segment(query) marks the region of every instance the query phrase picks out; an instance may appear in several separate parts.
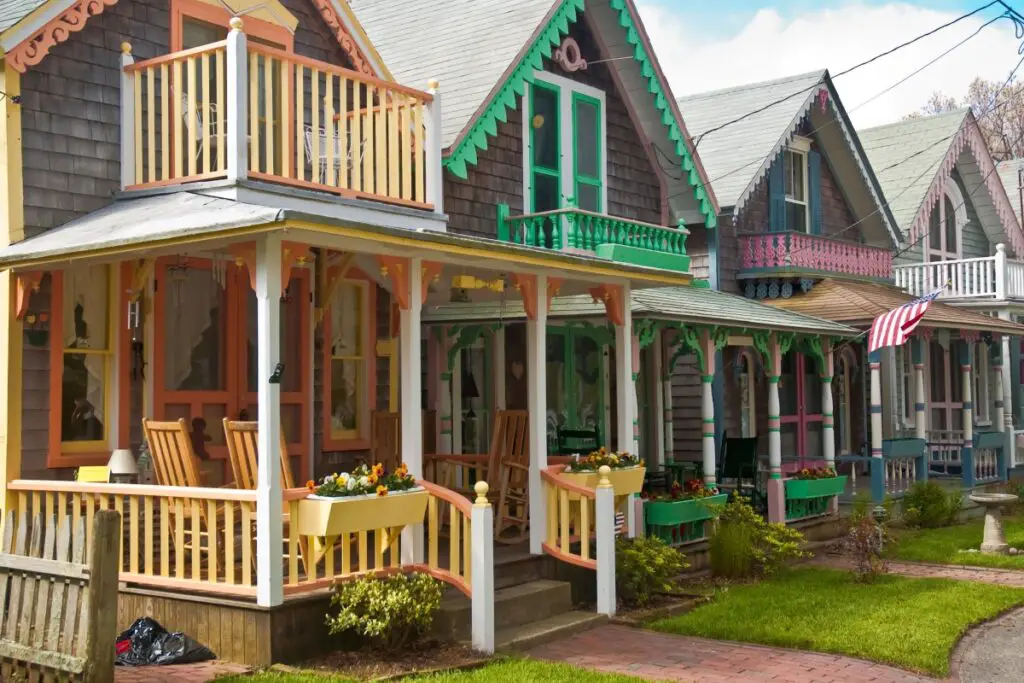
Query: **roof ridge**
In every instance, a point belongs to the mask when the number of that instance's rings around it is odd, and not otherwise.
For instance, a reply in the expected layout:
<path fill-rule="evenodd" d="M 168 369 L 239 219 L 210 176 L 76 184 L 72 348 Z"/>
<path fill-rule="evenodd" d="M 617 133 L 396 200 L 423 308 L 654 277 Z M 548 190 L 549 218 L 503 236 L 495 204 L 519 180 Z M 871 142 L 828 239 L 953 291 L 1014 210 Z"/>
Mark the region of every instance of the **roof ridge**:
<path fill-rule="evenodd" d="M 956 116 L 964 117 L 972 110 L 968 105 L 951 111 L 912 118 L 904 118 L 900 120 L 859 130 L 858 134 L 871 133 L 890 128 L 909 125 L 918 125 L 925 122 L 930 122 L 938 119 Z"/>
<path fill-rule="evenodd" d="M 678 103 L 689 100 L 712 97 L 735 93 L 741 91 L 761 87 L 774 86 L 789 82 L 805 79 L 815 75 L 819 76 L 819 80 L 824 78 L 828 69 L 817 69 L 806 72 L 769 80 L 749 83 L 699 92 L 688 95 L 680 96 L 676 98 Z"/>

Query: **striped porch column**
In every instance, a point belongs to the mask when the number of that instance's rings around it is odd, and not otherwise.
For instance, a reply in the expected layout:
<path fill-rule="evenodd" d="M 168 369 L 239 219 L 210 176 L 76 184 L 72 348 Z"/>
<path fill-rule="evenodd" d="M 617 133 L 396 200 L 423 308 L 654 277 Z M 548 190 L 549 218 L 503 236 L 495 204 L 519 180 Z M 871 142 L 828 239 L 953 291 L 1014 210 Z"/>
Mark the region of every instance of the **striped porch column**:
<path fill-rule="evenodd" d="M 961 354 L 962 389 L 963 395 L 962 409 L 963 423 L 962 472 L 963 484 L 967 487 L 973 487 L 975 483 L 975 471 L 973 459 L 973 409 L 972 384 L 972 343 L 961 340 L 960 344 Z"/>
<path fill-rule="evenodd" d="M 781 351 L 776 333 L 772 333 L 768 348 L 769 361 L 768 376 L 768 438 L 770 477 L 767 486 L 769 522 L 785 523 L 785 496 L 781 468 L 781 431 L 779 385 L 781 369 Z"/>
<path fill-rule="evenodd" d="M 833 402 L 832 386 L 834 370 L 834 358 L 832 340 L 826 337 L 822 341 L 823 366 L 821 375 L 822 385 L 822 425 L 823 453 L 827 467 L 835 467 L 834 407 Z"/>
<path fill-rule="evenodd" d="M 638 393 L 639 389 L 640 357 L 641 346 L 634 327 L 632 338 L 631 353 L 632 383 L 632 391 L 630 391 L 630 399 L 632 403 L 632 431 L 633 435 L 632 450 L 632 454 L 640 455 L 640 440 L 639 407 Z M 650 444 L 644 444 L 652 452 L 654 451 Z"/>
<path fill-rule="evenodd" d="M 883 459 L 883 437 L 881 367 L 881 351 L 875 351 L 868 354 L 870 377 L 870 454 L 872 461 L 870 469 L 872 497 L 876 503 L 880 503 L 884 500 L 885 492 L 885 472 Z"/>
<path fill-rule="evenodd" d="M 999 461 L 999 476 L 1002 481 L 1007 481 L 1009 477 L 1009 470 L 1011 466 L 1010 442 L 1014 439 L 1012 424 L 1008 427 L 1005 421 L 1006 410 L 1005 405 L 1005 396 L 1009 393 L 1004 385 L 1004 377 L 1002 369 L 1003 363 L 1003 358 L 1000 345 L 991 345 L 990 350 L 990 356 L 992 364 L 992 370 L 998 375 L 995 383 L 994 400 L 995 413 L 994 418 L 997 431 L 1003 433 L 1003 446 L 1002 457 Z"/>
<path fill-rule="evenodd" d="M 712 384 L 714 379 L 716 350 L 711 331 L 701 329 L 699 341 L 703 357 L 701 414 L 702 420 L 702 465 L 704 482 L 709 485 L 714 485 L 716 481 L 715 420 Z"/>
<path fill-rule="evenodd" d="M 914 405 L 915 415 L 915 437 L 927 440 L 927 406 L 925 388 L 924 361 L 924 346 L 925 342 L 923 338 L 914 336 L 910 341 L 914 376 L 915 401 Z"/>

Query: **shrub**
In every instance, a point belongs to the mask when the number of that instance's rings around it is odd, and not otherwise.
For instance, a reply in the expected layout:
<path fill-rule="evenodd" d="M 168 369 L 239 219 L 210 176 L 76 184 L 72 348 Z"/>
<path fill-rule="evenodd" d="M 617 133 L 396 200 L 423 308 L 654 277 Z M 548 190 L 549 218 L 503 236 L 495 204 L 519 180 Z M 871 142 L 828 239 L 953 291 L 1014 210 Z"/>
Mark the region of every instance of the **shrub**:
<path fill-rule="evenodd" d="M 744 578 L 759 574 L 771 574 L 789 562 L 806 555 L 802 548 L 804 541 L 803 535 L 798 531 L 779 523 L 769 523 L 754 510 L 744 498 L 735 493 L 719 517 L 716 527 L 710 539 L 710 567 L 713 575 L 726 578 Z"/>
<path fill-rule="evenodd" d="M 397 574 L 386 578 L 366 577 L 339 585 L 332 596 L 331 607 L 338 612 L 327 617 L 328 631 L 333 634 L 355 634 L 371 644 L 388 652 L 394 652 L 414 642 L 427 633 L 440 606 L 442 591 L 442 583 L 425 574 Z"/>
<path fill-rule="evenodd" d="M 875 518 L 870 497 L 857 497 L 850 520 L 850 525 L 842 545 L 853 561 L 853 574 L 858 582 L 869 583 L 888 571 L 888 565 L 884 552 L 885 546 L 892 541 L 886 521 L 890 517 L 888 509 L 881 520 Z"/>
<path fill-rule="evenodd" d="M 633 539 L 618 538 L 616 542 L 616 593 L 623 604 L 634 607 L 642 607 L 650 603 L 657 592 L 671 592 L 675 588 L 677 576 L 689 566 L 683 554 L 656 537 L 640 537 Z"/>
<path fill-rule="evenodd" d="M 955 522 L 962 507 L 962 496 L 960 490 L 955 490 L 948 492 L 939 484 L 933 481 L 916 482 L 905 492 L 902 504 L 903 521 L 909 527 L 936 528 L 949 525 Z"/>

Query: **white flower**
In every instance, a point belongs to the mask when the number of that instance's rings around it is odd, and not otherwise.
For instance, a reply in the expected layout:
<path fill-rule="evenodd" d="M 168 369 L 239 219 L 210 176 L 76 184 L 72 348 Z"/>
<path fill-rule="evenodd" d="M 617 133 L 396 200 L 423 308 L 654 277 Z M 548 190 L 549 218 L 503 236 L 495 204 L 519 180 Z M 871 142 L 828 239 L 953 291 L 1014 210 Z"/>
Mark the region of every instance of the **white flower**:
<path fill-rule="evenodd" d="M 338 478 L 339 483 L 343 486 L 347 484 L 350 479 L 349 473 L 341 473 Z"/>
<path fill-rule="evenodd" d="M 365 488 L 369 486 L 369 480 L 367 476 L 363 476 L 359 478 L 358 483 L 361 488 Z"/>
<path fill-rule="evenodd" d="M 355 489 L 357 484 L 357 480 L 353 477 L 352 477 L 347 480 L 346 486 L 347 490 L 351 491 Z"/>

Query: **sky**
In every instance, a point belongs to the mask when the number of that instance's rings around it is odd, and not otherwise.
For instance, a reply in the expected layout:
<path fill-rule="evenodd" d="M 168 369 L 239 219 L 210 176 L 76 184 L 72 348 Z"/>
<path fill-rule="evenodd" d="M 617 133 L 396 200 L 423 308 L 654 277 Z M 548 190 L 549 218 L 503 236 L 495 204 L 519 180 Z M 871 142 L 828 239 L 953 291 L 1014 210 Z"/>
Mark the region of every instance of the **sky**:
<path fill-rule="evenodd" d="M 987 3 L 988 0 L 909 0 L 902 2 L 862 0 L 636 0 L 640 13 L 674 93 L 680 96 L 793 75 L 826 67 L 832 75 Z M 883 96 L 867 101 L 918 69 L 977 30 L 988 19 L 998 16 L 1002 10 L 995 7 L 834 81 L 840 96 L 856 127 L 863 128 L 895 121 L 920 108 L 936 90 L 960 99 L 975 76 L 1004 82 L 1020 59 L 1014 24 L 1004 18 L 995 22 L 960 47 Z M 1007 0 L 1009 5 L 1024 14 L 1024 0 Z"/>

